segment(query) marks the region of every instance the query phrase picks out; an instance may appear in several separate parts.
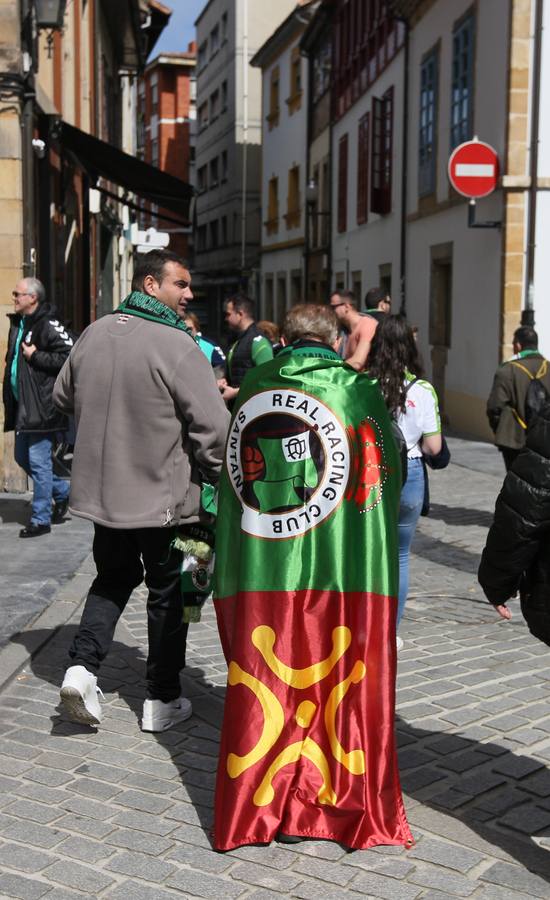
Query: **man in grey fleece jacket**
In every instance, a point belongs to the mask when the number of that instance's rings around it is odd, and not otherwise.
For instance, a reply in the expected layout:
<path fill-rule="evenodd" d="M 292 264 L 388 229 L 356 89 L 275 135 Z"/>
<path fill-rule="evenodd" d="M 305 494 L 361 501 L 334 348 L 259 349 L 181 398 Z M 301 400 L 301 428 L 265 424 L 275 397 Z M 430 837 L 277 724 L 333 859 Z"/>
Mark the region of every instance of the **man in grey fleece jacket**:
<path fill-rule="evenodd" d="M 106 315 L 85 329 L 56 380 L 53 400 L 63 412 L 74 414 L 77 428 L 69 507 L 72 513 L 94 521 L 94 552 L 97 574 L 87 598 L 78 631 L 69 651 L 72 664 L 66 672 L 61 691 L 62 702 L 73 721 L 99 725 L 101 715 L 96 676 L 111 644 L 116 624 L 131 594 L 144 578 L 149 590 L 147 605 L 148 629 L 147 692 L 141 726 L 144 731 L 162 731 L 191 715 L 191 703 L 180 695 L 179 673 L 185 664 L 186 634 L 180 588 L 181 552 L 172 547 L 178 525 L 200 524 L 204 514 L 200 506 L 201 484 L 218 482 L 229 418 L 210 366 L 182 320 L 191 292 L 191 279 L 182 259 L 168 251 L 151 251 L 140 260 L 135 271 L 131 294 L 112 315 Z"/>

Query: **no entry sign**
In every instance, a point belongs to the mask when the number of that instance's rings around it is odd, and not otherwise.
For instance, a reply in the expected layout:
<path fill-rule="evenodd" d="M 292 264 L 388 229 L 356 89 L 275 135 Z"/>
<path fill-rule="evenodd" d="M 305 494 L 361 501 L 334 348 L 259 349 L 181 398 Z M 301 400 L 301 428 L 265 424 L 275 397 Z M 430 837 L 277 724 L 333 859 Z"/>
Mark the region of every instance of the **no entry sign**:
<path fill-rule="evenodd" d="M 448 174 L 452 185 L 457 192 L 468 198 L 479 198 L 487 196 L 494 191 L 497 185 L 499 170 L 498 154 L 490 145 L 474 139 L 458 146 L 451 155 L 448 165 Z"/>

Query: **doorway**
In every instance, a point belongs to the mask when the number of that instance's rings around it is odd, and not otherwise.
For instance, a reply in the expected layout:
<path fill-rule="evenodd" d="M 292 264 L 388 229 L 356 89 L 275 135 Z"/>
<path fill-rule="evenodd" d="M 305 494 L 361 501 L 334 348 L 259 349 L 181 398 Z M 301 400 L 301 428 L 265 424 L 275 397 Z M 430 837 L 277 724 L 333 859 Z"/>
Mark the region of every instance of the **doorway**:
<path fill-rule="evenodd" d="M 431 246 L 429 328 L 429 342 L 431 346 L 432 382 L 438 396 L 442 421 L 447 421 L 445 415 L 446 370 L 448 358 L 448 352 L 451 346 L 452 296 L 452 243 Z"/>

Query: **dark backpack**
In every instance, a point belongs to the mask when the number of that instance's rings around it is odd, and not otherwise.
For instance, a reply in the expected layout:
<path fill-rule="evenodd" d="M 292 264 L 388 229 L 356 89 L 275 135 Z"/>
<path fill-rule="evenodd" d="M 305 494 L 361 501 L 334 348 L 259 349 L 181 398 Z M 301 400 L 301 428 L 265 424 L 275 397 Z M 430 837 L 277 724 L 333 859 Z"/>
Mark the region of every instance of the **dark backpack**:
<path fill-rule="evenodd" d="M 408 450 L 406 440 L 401 429 L 398 424 L 394 412 L 391 416 L 391 427 L 393 436 L 397 447 L 401 462 L 402 482 L 402 486 L 404 485 L 407 479 L 408 471 Z M 418 381 L 418 377 L 414 377 L 407 385 L 405 389 L 405 396 L 408 392 L 411 386 Z"/>
<path fill-rule="evenodd" d="M 519 416 L 516 410 L 516 419 L 525 430 L 532 420 L 537 417 L 542 407 L 550 398 L 549 394 L 541 379 L 546 376 L 548 369 L 548 362 L 545 358 L 535 374 L 531 373 L 528 368 L 517 362 L 511 363 L 528 375 L 530 381 L 527 391 L 525 401 L 525 423 Z"/>

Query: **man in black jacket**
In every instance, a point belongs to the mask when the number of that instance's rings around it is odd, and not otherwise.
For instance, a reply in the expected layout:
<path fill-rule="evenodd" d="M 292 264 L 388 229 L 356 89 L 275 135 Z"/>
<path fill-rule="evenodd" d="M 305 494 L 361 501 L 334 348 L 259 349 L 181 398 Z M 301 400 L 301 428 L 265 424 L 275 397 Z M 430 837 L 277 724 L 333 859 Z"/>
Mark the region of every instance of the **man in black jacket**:
<path fill-rule="evenodd" d="M 224 400 L 230 407 L 237 395 L 241 384 L 248 370 L 273 358 L 273 350 L 271 344 L 261 333 L 258 328 L 254 317 L 255 307 L 254 302 L 244 295 L 236 294 L 225 302 L 225 321 L 231 332 L 238 336 L 230 349 L 227 358 L 227 379 L 222 379 L 218 382 Z"/>
<path fill-rule="evenodd" d="M 67 429 L 67 418 L 54 407 L 52 396 L 55 379 L 70 352 L 73 341 L 63 325 L 55 317 L 53 309 L 46 303 L 44 285 L 37 279 L 28 277 L 19 281 L 12 293 L 14 301 L 14 313 L 9 316 L 11 322 L 3 385 L 3 398 L 5 409 L 4 431 L 15 431 L 15 460 L 33 480 L 33 497 L 30 523 L 19 532 L 22 539 L 50 533 L 51 524 L 62 521 L 68 506 L 69 483 L 53 474 L 52 451 L 56 433 Z"/>
<path fill-rule="evenodd" d="M 529 426 L 526 433 L 526 446 L 521 450 L 506 477 L 496 504 L 494 521 L 489 531 L 478 574 L 479 582 L 487 597 L 502 618 L 511 619 L 511 612 L 505 604 L 520 590 L 522 612 L 533 635 L 550 645 L 550 402 L 547 402 Z"/>

